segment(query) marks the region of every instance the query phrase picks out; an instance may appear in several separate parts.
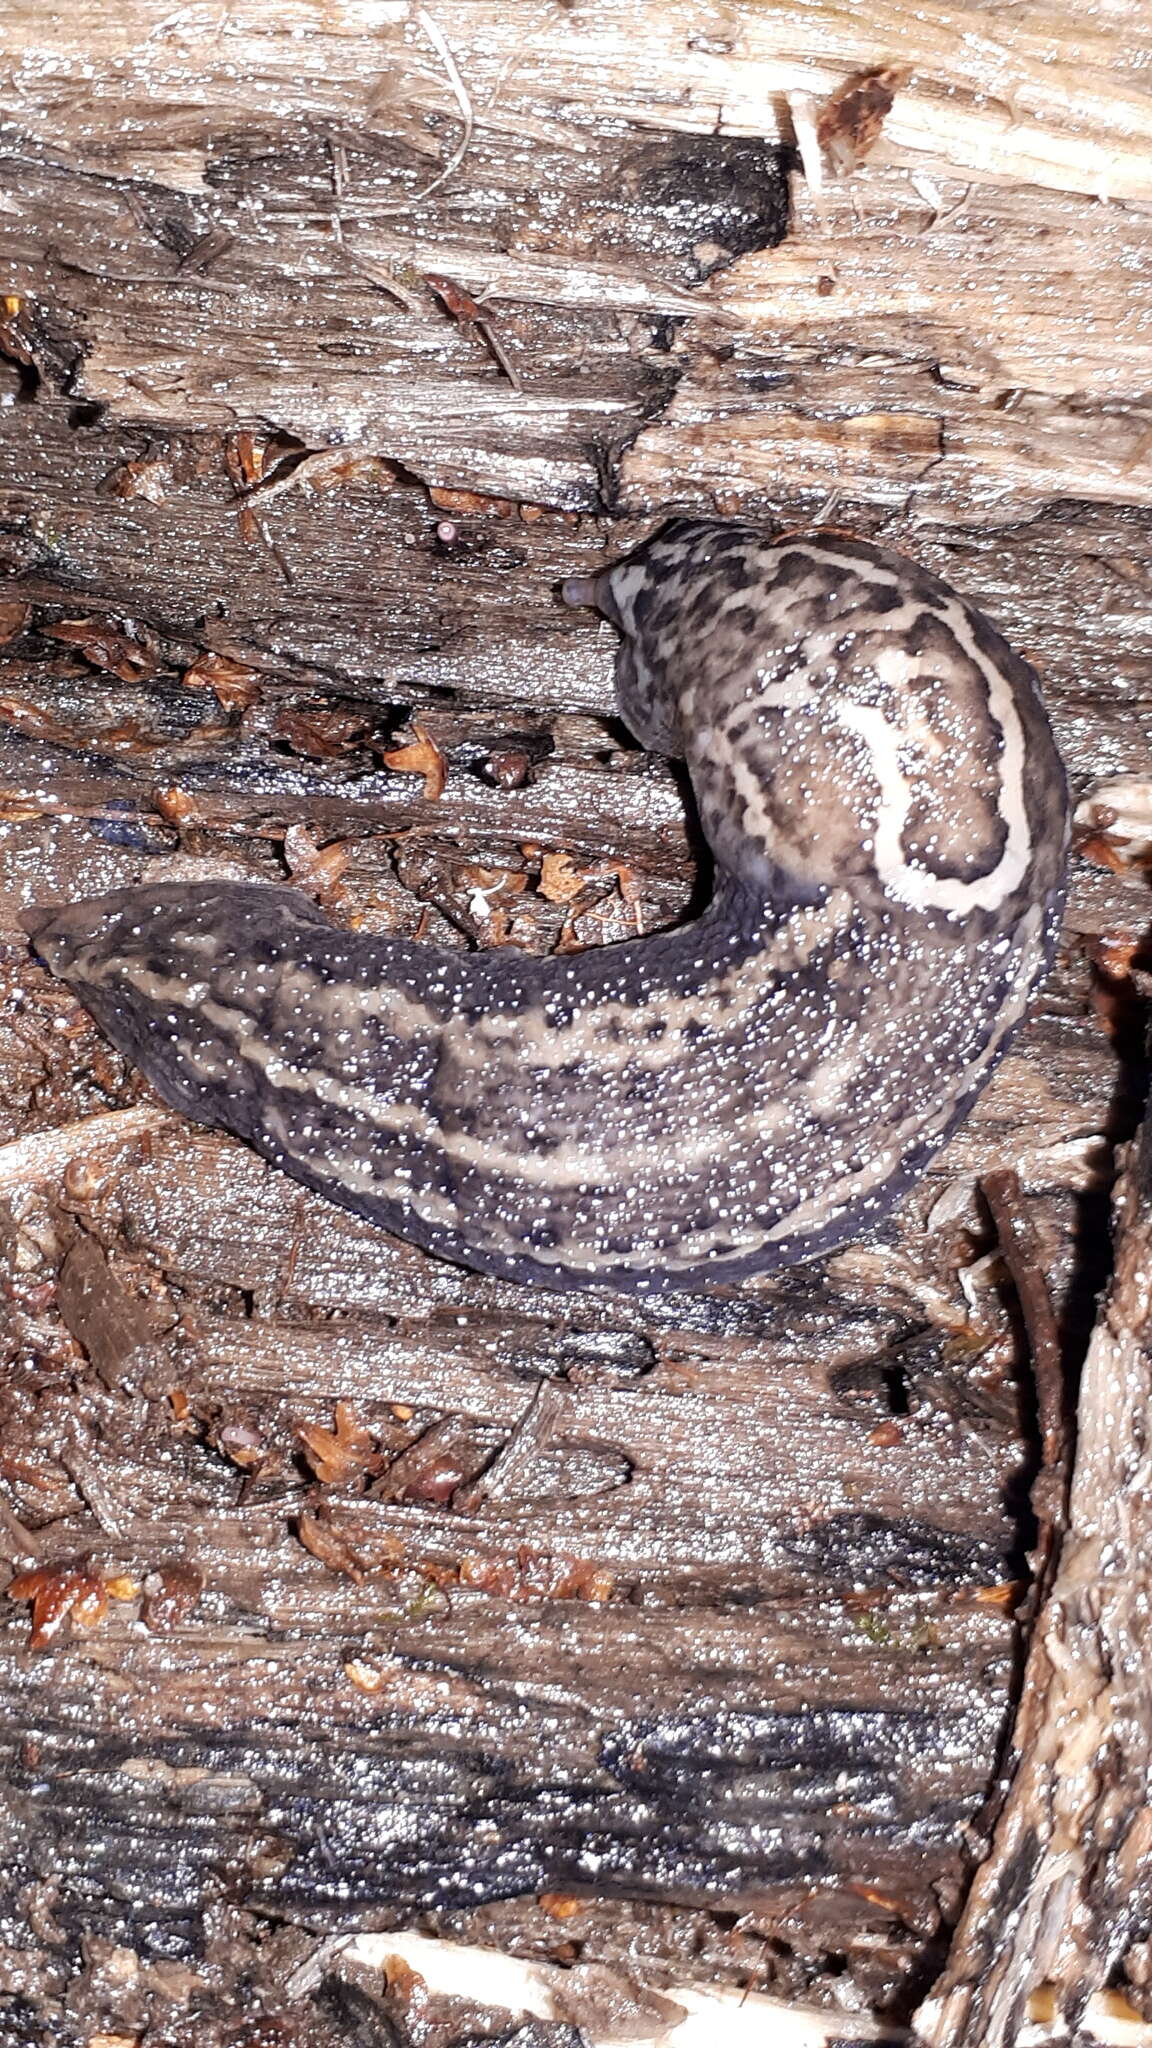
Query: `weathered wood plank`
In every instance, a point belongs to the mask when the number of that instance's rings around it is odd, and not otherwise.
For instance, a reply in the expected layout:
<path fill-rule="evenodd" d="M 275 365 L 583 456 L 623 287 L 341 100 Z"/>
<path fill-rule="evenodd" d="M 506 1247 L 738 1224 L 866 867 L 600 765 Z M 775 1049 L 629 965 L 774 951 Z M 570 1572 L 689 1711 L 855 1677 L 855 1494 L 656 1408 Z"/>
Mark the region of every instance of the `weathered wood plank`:
<path fill-rule="evenodd" d="M 675 771 L 636 753 L 613 716 L 611 636 L 556 603 L 557 582 L 622 549 L 673 506 L 841 521 L 909 549 L 979 600 L 1040 665 L 1075 784 L 1149 769 L 1146 107 L 1119 17 L 1081 37 L 1075 100 L 1055 41 L 1071 17 L 1033 6 L 960 37 L 953 12 L 628 11 L 436 8 L 476 119 L 458 172 L 421 198 L 462 140 L 461 107 L 424 17 L 385 0 L 373 9 L 229 13 L 226 33 L 152 5 L 11 20 L 19 82 L 0 218 L 12 403 L 0 411 L 0 546 L 13 631 L 0 649 L 0 1180 L 5 1212 L 3 1550 L 13 1567 L 109 1579 L 122 1596 L 29 1649 L 29 1604 L 6 1602 L 0 1688 L 14 1848 L 5 1982 L 16 2027 L 57 2029 L 69 1981 L 77 2025 L 133 2026 L 131 2000 L 80 1960 L 113 1939 L 188 1972 L 183 2009 L 218 2015 L 245 1970 L 276 2006 L 291 1927 L 412 1920 L 542 1956 L 679 1966 L 724 1981 L 897 2002 L 958 1896 L 1007 1713 L 1023 1543 L 1019 1330 L 975 1180 L 994 1163 L 1020 1169 L 1071 1344 L 1090 1313 L 1112 1139 L 1131 1124 L 1130 1086 L 1093 997 L 1093 950 L 1138 943 L 1148 915 L 1139 880 L 1080 866 L 1057 971 L 997 1082 L 882 1244 L 768 1284 L 653 1306 L 515 1290 L 440 1266 L 302 1194 L 232 1145 L 136 1104 L 133 1083 L 15 936 L 21 905 L 132 881 L 161 854 L 308 880 L 308 835 L 348 855 L 331 888 L 338 915 L 446 943 L 596 943 L 682 915 L 694 888 L 693 838 Z M 774 146 L 849 71 L 893 56 L 916 57 L 867 169 L 814 195 L 794 178 L 786 241 Z M 429 271 L 482 291 L 522 392 L 425 284 Z M 299 1431 L 332 1430 L 338 1399 L 369 1434 L 368 1463 L 320 1477 Z M 438 801 L 382 760 L 417 715 L 448 757 Z M 542 889 L 547 852 L 593 871 L 572 902 Z M 231 701 L 188 672 L 208 652 L 243 666 Z M 346 469 L 288 471 L 302 449 L 347 449 Z M 536 1898 L 569 1887 L 582 1903 L 559 1921 Z M 444 487 L 518 501 L 436 504 Z"/>

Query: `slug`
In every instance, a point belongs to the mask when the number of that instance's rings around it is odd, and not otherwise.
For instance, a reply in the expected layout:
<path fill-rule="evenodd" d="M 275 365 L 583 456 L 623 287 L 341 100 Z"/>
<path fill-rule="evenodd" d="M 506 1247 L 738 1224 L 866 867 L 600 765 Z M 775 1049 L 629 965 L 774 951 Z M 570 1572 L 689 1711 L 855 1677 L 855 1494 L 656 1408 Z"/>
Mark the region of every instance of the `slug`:
<path fill-rule="evenodd" d="M 616 681 L 621 714 L 644 746 L 685 758 L 716 873 L 710 907 L 684 928 L 576 954 L 534 959 L 512 949 L 472 955 L 344 931 L 293 889 L 231 882 L 145 886 L 25 915 L 38 952 L 174 1108 L 232 1132 L 313 1190 L 445 1258 L 519 1283 L 657 1291 L 728 1281 L 815 1257 L 873 1230 L 968 1109 L 1010 1040 L 1050 959 L 1063 898 L 1068 822 L 1066 784 L 1032 671 L 973 606 L 910 560 L 830 530 L 772 540 L 753 525 L 677 520 L 604 573 L 563 586 L 568 604 L 597 606 L 622 634 Z"/>

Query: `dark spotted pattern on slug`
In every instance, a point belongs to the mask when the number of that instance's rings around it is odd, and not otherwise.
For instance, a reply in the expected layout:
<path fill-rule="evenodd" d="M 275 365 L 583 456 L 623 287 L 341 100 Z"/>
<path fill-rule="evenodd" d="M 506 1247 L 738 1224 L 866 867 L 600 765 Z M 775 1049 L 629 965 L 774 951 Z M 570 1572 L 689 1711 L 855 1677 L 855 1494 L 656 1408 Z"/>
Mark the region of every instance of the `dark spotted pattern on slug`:
<path fill-rule="evenodd" d="M 172 1104 L 198 1120 L 227 1127 L 312 1188 L 435 1252 L 485 1271 L 553 1286 L 686 1287 L 803 1260 L 864 1233 L 884 1214 L 967 1109 L 1009 1040 L 1048 961 L 1062 897 L 1067 827 L 1066 786 L 1031 671 L 979 613 L 928 572 L 864 542 L 826 533 L 774 542 L 748 526 L 679 521 L 602 576 L 565 586 L 568 602 L 597 604 L 623 633 L 617 678 L 622 713 L 646 745 L 685 755 L 718 871 L 714 902 L 699 921 L 674 933 L 542 961 L 509 950 L 470 956 L 346 933 L 291 889 L 221 884 L 146 886 L 28 918 L 39 951 Z"/>

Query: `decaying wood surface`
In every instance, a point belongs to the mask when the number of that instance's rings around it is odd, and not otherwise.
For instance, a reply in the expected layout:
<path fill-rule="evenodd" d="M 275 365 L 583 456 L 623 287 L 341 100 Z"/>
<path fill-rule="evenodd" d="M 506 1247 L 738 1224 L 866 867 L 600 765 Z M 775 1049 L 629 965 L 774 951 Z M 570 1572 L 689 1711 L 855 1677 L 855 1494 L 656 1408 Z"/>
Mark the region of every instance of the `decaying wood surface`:
<path fill-rule="evenodd" d="M 1118 1233 L 1114 1276 L 1088 1349 L 1080 1395 L 1077 1464 L 1057 1571 L 1032 1637 L 1014 1734 L 1014 1776 L 988 1859 L 972 1886 L 946 1973 L 919 2017 L 920 2037 L 933 2048 L 1011 2048 L 1030 2021 L 1071 2040 L 1083 2024 L 1090 1999 L 1134 1949 L 1142 1983 L 1147 1980 L 1146 1945 L 1152 1914 L 1152 1744 L 1147 1695 L 1146 1635 L 1151 1548 L 1148 1428 L 1152 1402 L 1152 1124 L 1146 1119 L 1117 1190 Z"/>
<path fill-rule="evenodd" d="M 448 944 L 592 945 L 673 921 L 693 899 L 695 851 L 677 771 L 637 752 L 613 715 L 611 634 L 557 604 L 557 582 L 619 552 L 673 508 L 845 524 L 912 552 L 980 601 L 1039 665 L 1076 793 L 1109 777 L 1137 807 L 1152 767 L 1149 121 L 1139 12 L 1116 6 L 1086 29 L 1076 8 L 504 5 L 82 6 L 54 15 L 9 1 L 0 223 L 7 402 L 0 410 L 0 1075 L 5 1340 L 0 1548 L 10 1567 L 0 1678 L 10 1844 L 0 1937 L 0 2022 L 14 2042 L 234 2043 L 343 2041 L 368 2024 L 447 2044 L 480 2022 L 422 2008 L 398 1977 L 384 2000 L 317 1981 L 310 1950 L 334 1931 L 412 1926 L 665 1987 L 688 1979 L 906 2013 L 925 1991 L 962 1898 L 1007 1727 L 1036 1455 L 1019 1303 L 977 1182 L 994 1167 L 1018 1173 L 1069 1362 L 1081 1355 L 1105 1272 L 1111 1147 L 1131 1132 L 1141 1074 L 1126 970 L 1148 940 L 1146 870 L 1103 803 L 1079 863 L 1058 967 L 994 1086 L 884 1241 L 772 1282 L 644 1307 L 609 1296 L 557 1299 L 455 1272 L 359 1224 L 158 1107 L 27 954 L 15 925 L 22 905 L 219 864 L 310 888 L 349 922 Z M 830 97 L 859 71 L 885 73 L 872 149 Z"/>

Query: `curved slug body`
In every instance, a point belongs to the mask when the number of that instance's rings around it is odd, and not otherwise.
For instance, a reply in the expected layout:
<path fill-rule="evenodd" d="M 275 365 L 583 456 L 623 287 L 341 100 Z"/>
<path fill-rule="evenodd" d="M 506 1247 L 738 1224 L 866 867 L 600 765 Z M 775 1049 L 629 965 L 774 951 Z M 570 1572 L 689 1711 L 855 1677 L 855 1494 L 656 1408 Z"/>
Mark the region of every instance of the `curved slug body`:
<path fill-rule="evenodd" d="M 569 602 L 596 602 L 623 633 L 617 676 L 621 713 L 644 744 L 685 756 L 718 875 L 713 903 L 694 925 L 634 942 L 540 960 L 509 950 L 471 955 L 346 933 L 291 889 L 225 883 L 142 887 L 27 918 L 39 952 L 168 1101 L 199 1121 L 224 1126 L 319 1192 L 447 1258 L 521 1282 L 657 1290 L 725 1280 L 809 1258 L 863 1234 L 884 1215 L 971 1104 L 1016 1027 L 1049 960 L 1062 901 L 1067 829 L 1065 782 L 1032 672 L 977 611 L 929 573 L 868 543 L 825 532 L 773 541 L 751 526 L 680 520 L 598 578 L 565 586 Z"/>

